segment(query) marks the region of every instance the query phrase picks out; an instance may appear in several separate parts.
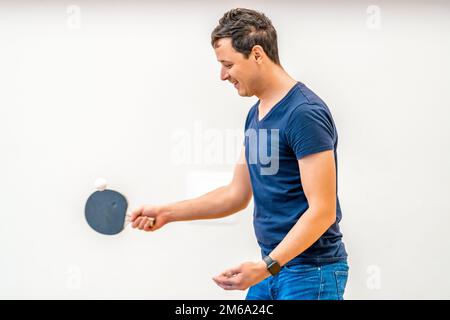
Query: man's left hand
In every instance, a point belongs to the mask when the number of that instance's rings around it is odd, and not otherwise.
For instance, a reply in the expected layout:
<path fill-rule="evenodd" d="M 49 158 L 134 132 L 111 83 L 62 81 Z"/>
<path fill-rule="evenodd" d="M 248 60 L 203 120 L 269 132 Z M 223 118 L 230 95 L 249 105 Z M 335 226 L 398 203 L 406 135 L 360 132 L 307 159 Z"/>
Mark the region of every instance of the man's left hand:
<path fill-rule="evenodd" d="M 228 269 L 219 275 L 214 277 L 213 278 L 217 285 L 226 290 L 245 290 L 250 287 L 271 276 L 264 261 L 260 261 L 258 262 L 245 262 L 237 267 Z"/>

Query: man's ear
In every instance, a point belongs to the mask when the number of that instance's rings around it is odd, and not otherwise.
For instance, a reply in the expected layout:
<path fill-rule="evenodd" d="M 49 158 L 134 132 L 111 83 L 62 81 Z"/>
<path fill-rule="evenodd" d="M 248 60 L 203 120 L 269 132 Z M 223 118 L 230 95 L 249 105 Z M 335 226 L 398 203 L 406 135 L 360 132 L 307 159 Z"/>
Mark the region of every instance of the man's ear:
<path fill-rule="evenodd" d="M 252 49 L 252 54 L 255 60 L 258 64 L 262 63 L 264 55 L 264 49 L 259 45 L 255 45 Z"/>

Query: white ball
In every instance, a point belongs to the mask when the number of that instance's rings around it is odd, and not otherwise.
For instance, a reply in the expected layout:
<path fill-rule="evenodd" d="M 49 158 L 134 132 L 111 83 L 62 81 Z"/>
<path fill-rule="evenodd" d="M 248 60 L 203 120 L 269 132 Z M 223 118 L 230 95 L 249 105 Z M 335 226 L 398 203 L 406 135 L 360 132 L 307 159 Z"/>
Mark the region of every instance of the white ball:
<path fill-rule="evenodd" d="M 107 186 L 107 182 L 106 179 L 102 178 L 97 178 L 95 181 L 94 185 L 96 190 L 99 191 L 103 191 L 105 190 Z"/>

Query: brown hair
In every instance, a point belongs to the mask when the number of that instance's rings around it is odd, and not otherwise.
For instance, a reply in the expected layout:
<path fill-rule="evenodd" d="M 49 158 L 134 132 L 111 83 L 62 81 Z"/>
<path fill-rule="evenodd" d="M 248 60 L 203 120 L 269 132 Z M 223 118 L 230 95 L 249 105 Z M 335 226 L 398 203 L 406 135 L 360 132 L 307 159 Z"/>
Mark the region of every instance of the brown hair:
<path fill-rule="evenodd" d="M 211 38 L 211 45 L 214 47 L 217 40 L 224 38 L 231 38 L 233 48 L 248 58 L 252 48 L 256 45 L 260 45 L 271 60 L 278 65 L 280 65 L 277 42 L 277 34 L 275 29 L 272 24 L 271 20 L 262 13 L 253 10 L 242 8 L 236 8 L 225 13 L 219 21 L 219 25 L 212 31 Z"/>

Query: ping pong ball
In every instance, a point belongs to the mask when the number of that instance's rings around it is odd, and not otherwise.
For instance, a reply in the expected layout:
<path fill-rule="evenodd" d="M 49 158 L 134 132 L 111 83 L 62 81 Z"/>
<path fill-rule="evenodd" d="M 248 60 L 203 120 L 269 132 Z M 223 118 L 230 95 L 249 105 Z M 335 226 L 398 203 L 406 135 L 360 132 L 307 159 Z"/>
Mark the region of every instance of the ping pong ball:
<path fill-rule="evenodd" d="M 104 191 L 105 190 L 107 186 L 107 182 L 106 179 L 102 178 L 97 178 L 95 181 L 94 185 L 96 190 L 100 191 Z"/>

